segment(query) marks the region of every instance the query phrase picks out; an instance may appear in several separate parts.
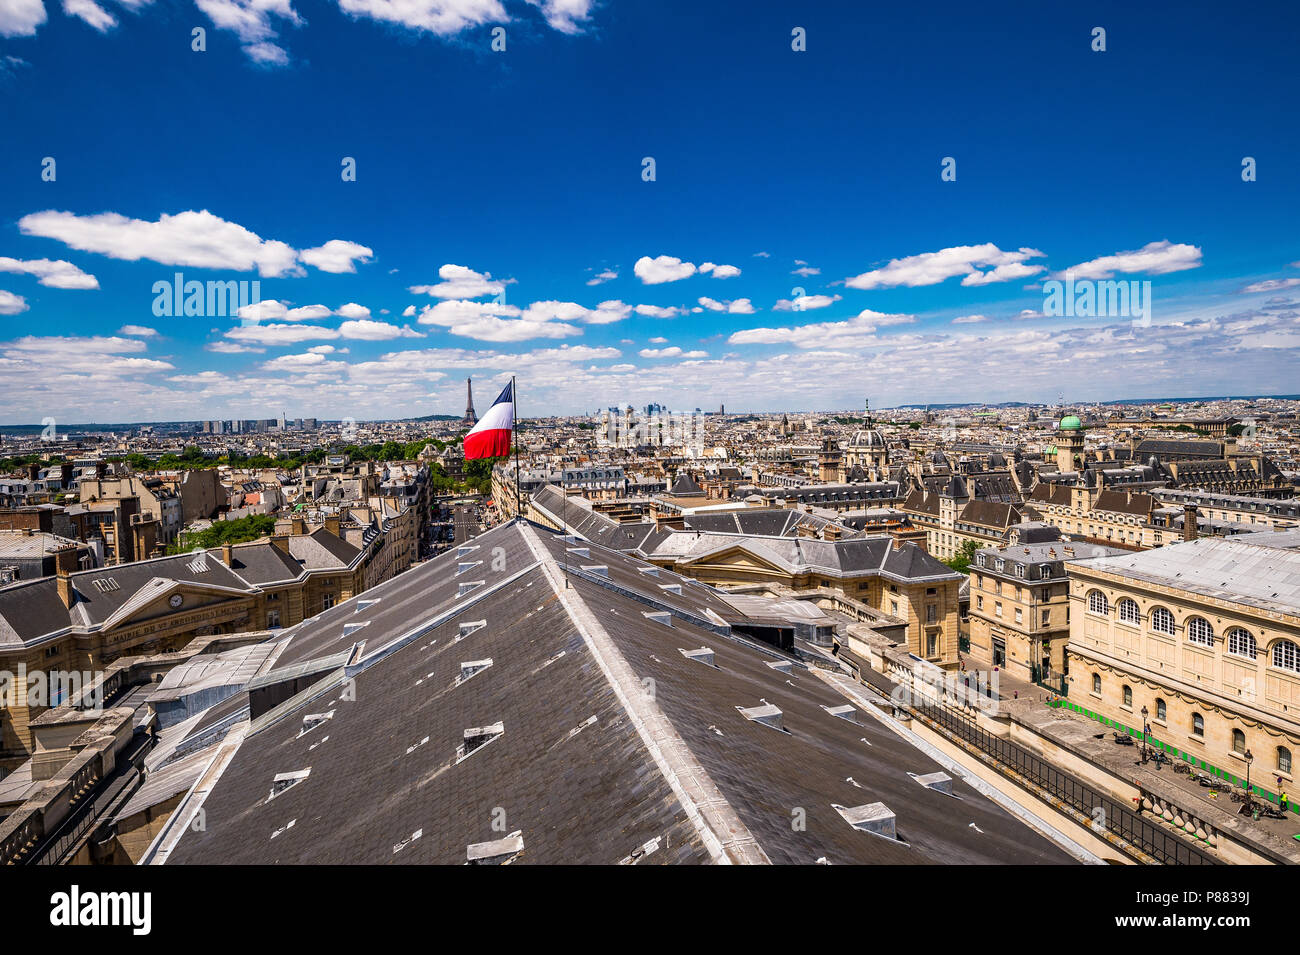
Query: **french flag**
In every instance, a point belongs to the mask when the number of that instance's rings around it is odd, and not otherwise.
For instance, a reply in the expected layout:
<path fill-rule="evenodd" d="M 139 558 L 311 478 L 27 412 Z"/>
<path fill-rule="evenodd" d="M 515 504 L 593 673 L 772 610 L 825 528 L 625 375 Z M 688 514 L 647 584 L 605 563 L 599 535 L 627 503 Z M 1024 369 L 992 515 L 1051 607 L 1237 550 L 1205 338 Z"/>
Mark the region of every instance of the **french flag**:
<path fill-rule="evenodd" d="M 514 416 L 513 379 L 503 390 L 493 404 L 464 439 L 463 445 L 465 460 L 508 455 L 510 451 Z"/>

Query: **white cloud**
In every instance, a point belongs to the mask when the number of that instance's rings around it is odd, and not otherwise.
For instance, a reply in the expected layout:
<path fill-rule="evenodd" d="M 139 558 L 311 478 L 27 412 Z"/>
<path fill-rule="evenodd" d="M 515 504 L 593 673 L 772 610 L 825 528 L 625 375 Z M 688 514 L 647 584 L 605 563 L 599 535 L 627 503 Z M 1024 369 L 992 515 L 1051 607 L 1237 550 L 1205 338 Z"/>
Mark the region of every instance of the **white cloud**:
<path fill-rule="evenodd" d="M 794 269 L 791 273 L 805 278 L 821 274 L 821 268 L 811 267 L 804 263 L 800 262 L 801 267 Z"/>
<path fill-rule="evenodd" d="M 634 263 L 633 273 L 645 284 L 650 285 L 677 281 L 693 276 L 697 272 L 695 264 L 671 256 L 661 255 L 654 258 L 643 256 Z"/>
<path fill-rule="evenodd" d="M 339 327 L 339 332 L 342 338 L 375 341 L 390 340 L 398 338 L 417 338 L 425 336 L 407 327 L 394 325 L 388 323 L 366 319 L 345 321 Z"/>
<path fill-rule="evenodd" d="M 879 340 L 874 335 L 878 327 L 915 322 L 915 317 L 911 315 L 878 313 L 871 310 L 865 310 L 851 320 L 812 323 L 799 326 L 758 328 L 737 331 L 728 338 L 729 344 L 790 344 L 800 349 L 823 348 L 846 348 L 876 344 Z"/>
<path fill-rule="evenodd" d="M 277 24 L 273 24 L 272 16 L 298 26 L 302 22 L 292 7 L 290 0 L 194 0 L 199 9 L 209 17 L 217 28 L 234 32 L 238 37 L 246 54 L 255 62 L 265 65 L 282 65 L 288 62 L 287 52 L 274 41 L 278 39 Z"/>
<path fill-rule="evenodd" d="M 63 0 L 63 10 L 66 15 L 80 19 L 97 31 L 103 33 L 116 26 L 117 19 L 92 0 Z"/>
<path fill-rule="evenodd" d="M 146 259 L 166 265 L 242 271 L 257 269 L 262 276 L 273 277 L 305 274 L 297 263 L 298 253 L 284 242 L 264 239 L 242 226 L 222 219 L 207 211 L 188 211 L 173 215 L 163 213 L 156 222 L 134 219 L 112 212 L 81 216 L 68 212 L 48 210 L 23 216 L 18 224 L 23 234 L 55 239 L 77 250 L 97 253 L 128 261 Z"/>
<path fill-rule="evenodd" d="M 845 280 L 846 287 L 867 290 L 901 286 L 912 287 L 935 285 L 958 275 L 965 276 L 969 281 L 963 284 L 985 284 L 1020 276 L 1003 273 L 1003 277 L 998 275 L 998 269 L 1005 266 L 1019 265 L 1029 258 L 1043 257 L 1044 253 L 1023 247 L 1017 251 L 1004 252 L 991 242 L 980 245 L 952 247 L 935 252 L 918 254 L 892 260 L 885 267 L 869 271 Z M 1028 266 L 1029 274 L 1042 271 L 1042 267 Z M 994 267 L 990 272 L 980 273 L 977 267 Z"/>
<path fill-rule="evenodd" d="M 740 276 L 741 272 L 739 268 L 732 265 L 716 265 L 710 262 L 705 262 L 699 266 L 698 271 L 702 274 L 712 274 L 713 278 L 724 279 Z"/>
<path fill-rule="evenodd" d="M 656 336 L 648 340 L 652 344 L 665 344 L 668 340 L 667 338 L 660 336 Z"/>
<path fill-rule="evenodd" d="M 528 0 L 529 3 L 540 8 L 549 26 L 558 31 L 567 34 L 580 34 L 590 16 L 593 0 Z"/>
<path fill-rule="evenodd" d="M 354 303 L 347 303 L 339 308 L 336 313 L 339 316 L 348 319 L 365 319 L 370 317 L 371 313 L 370 308 Z"/>
<path fill-rule="evenodd" d="M 137 325 L 128 324 L 123 326 L 118 330 L 117 334 L 122 335 L 149 338 L 158 336 L 159 333 L 153 328 Z"/>
<path fill-rule="evenodd" d="M 231 354 L 264 353 L 266 348 L 257 347 L 225 341 L 216 341 L 208 344 L 204 346 L 205 350 L 215 353 L 222 354 Z"/>
<path fill-rule="evenodd" d="M 17 315 L 29 309 L 24 297 L 5 290 L 0 290 L 0 315 Z"/>
<path fill-rule="evenodd" d="M 702 358 L 707 357 L 707 353 L 699 350 L 691 351 L 685 351 L 676 345 L 659 349 L 642 349 L 637 353 L 644 358 Z"/>
<path fill-rule="evenodd" d="M 1300 286 L 1300 278 L 1289 278 L 1287 279 L 1276 279 L 1260 281 L 1246 286 L 1241 290 L 1243 294 L 1278 291 Z"/>
<path fill-rule="evenodd" d="M 414 305 L 409 305 L 402 311 L 402 317 L 410 318 L 415 316 L 416 310 Z"/>
<path fill-rule="evenodd" d="M 434 285 L 418 285 L 409 287 L 408 291 L 414 294 L 424 294 L 443 299 L 473 299 L 488 295 L 498 295 L 503 291 L 507 283 L 491 279 L 490 273 L 480 273 L 470 268 L 453 264 L 445 264 L 439 268 L 439 276 L 443 281 Z"/>
<path fill-rule="evenodd" d="M 419 323 L 436 325 L 447 328 L 451 334 L 483 341 L 502 342 L 516 342 L 539 338 L 559 338 L 580 335 L 582 330 L 574 324 L 535 317 L 523 317 L 520 309 L 514 306 L 460 300 L 456 301 L 443 301 L 425 308 L 420 314 Z"/>
<path fill-rule="evenodd" d="M 683 309 L 676 306 L 666 307 L 644 304 L 635 305 L 635 311 L 638 315 L 656 318 L 672 318 L 683 314 Z"/>
<path fill-rule="evenodd" d="M 95 276 L 86 273 L 77 266 L 67 261 L 44 259 L 24 261 L 9 257 L 0 256 L 0 271 L 38 276 L 40 284 L 53 288 L 86 290 L 99 288 L 99 284 Z"/>
<path fill-rule="evenodd" d="M 28 336 L 0 345 L 0 353 L 9 367 L 1 378 L 32 383 L 32 376 L 47 377 L 66 386 L 68 377 L 80 375 L 99 380 L 129 378 L 149 373 L 175 369 L 169 362 L 135 356 L 131 354 L 146 351 L 146 343 L 136 338 L 93 336 L 45 337 Z M 23 377 L 13 379 L 9 373 Z"/>
<path fill-rule="evenodd" d="M 980 314 L 973 314 L 956 317 L 952 320 L 952 324 L 971 324 L 987 322 L 989 320 L 987 316 Z"/>
<path fill-rule="evenodd" d="M 711 311 L 718 312 L 725 312 L 731 314 L 752 314 L 756 311 L 750 299 L 743 298 L 732 301 L 719 301 L 705 296 L 698 299 L 700 305 Z"/>
<path fill-rule="evenodd" d="M 602 271 L 586 282 L 587 286 L 595 286 L 618 278 L 618 272 L 607 269 Z"/>
<path fill-rule="evenodd" d="M 284 355 L 263 363 L 260 367 L 269 371 L 297 371 L 320 368 L 329 363 L 324 355 L 313 352 L 308 353 Z"/>
<path fill-rule="evenodd" d="M 303 250 L 300 254 L 300 259 L 307 264 L 327 273 L 356 273 L 356 263 L 367 263 L 372 259 L 373 253 L 371 249 L 358 243 L 334 239 L 317 248 Z"/>
<path fill-rule="evenodd" d="M 1156 275 L 1197 268 L 1201 265 L 1202 249 L 1186 244 L 1174 244 L 1167 240 L 1149 243 L 1138 250 L 1121 252 L 1080 263 L 1062 272 L 1053 274 L 1053 278 L 1062 279 L 1071 272 L 1076 279 L 1110 279 L 1116 272 L 1129 273 L 1141 272 Z"/>
<path fill-rule="evenodd" d="M 36 35 L 37 28 L 46 22 L 47 16 L 42 0 L 6 0 L 0 7 L 0 36 L 11 37 Z"/>
<path fill-rule="evenodd" d="M 339 332 L 327 327 L 312 325 L 276 324 L 242 326 L 225 332 L 225 338 L 237 342 L 271 346 L 293 344 L 311 340 L 327 340 L 339 338 Z"/>
<path fill-rule="evenodd" d="M 839 294 L 829 296 L 822 294 L 799 296 L 792 300 L 782 299 L 777 301 L 773 307 L 775 311 L 797 311 L 812 310 L 827 307 L 842 299 Z"/>
<path fill-rule="evenodd" d="M 558 320 L 564 322 L 582 322 L 588 324 L 610 324 L 627 318 L 632 313 L 632 307 L 617 300 L 600 302 L 596 309 L 589 309 L 574 302 L 544 301 L 531 303 L 522 313 L 522 318 L 529 321 L 543 321 Z"/>

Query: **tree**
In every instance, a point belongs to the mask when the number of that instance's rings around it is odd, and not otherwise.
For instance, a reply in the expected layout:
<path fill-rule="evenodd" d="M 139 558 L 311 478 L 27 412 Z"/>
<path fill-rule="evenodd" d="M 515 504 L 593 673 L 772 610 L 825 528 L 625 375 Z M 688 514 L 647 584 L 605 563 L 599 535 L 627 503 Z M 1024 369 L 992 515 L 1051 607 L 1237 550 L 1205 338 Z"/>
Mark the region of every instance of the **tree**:
<path fill-rule="evenodd" d="M 958 548 L 955 556 L 941 562 L 958 573 L 967 574 L 976 552 L 979 548 L 978 542 L 971 540 L 964 540 Z"/>

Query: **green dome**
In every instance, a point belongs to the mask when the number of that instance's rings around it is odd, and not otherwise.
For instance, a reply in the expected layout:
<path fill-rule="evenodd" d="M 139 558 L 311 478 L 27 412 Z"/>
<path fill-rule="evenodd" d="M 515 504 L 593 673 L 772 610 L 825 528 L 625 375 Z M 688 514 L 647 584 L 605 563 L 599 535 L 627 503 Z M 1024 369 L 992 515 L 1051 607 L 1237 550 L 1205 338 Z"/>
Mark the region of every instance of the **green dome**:
<path fill-rule="evenodd" d="M 1083 426 L 1081 421 L 1077 416 L 1071 415 L 1065 417 L 1060 421 L 1059 430 L 1066 431 L 1076 431 L 1083 430 Z"/>

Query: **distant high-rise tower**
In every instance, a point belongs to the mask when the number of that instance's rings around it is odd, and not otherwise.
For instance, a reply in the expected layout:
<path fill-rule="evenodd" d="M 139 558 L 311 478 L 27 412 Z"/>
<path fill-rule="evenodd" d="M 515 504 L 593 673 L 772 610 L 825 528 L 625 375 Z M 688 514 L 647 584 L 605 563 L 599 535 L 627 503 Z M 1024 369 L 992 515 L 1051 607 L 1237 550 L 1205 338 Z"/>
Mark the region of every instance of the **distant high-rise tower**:
<path fill-rule="evenodd" d="M 472 393 L 472 379 L 467 378 L 467 408 L 462 423 L 472 426 L 477 423 L 477 418 L 473 404 Z"/>

